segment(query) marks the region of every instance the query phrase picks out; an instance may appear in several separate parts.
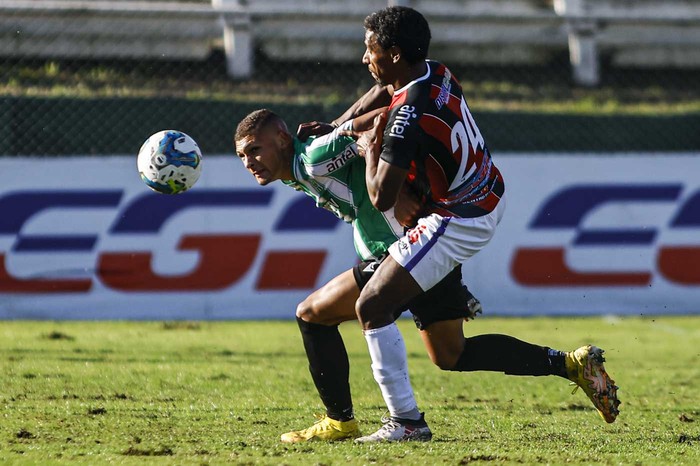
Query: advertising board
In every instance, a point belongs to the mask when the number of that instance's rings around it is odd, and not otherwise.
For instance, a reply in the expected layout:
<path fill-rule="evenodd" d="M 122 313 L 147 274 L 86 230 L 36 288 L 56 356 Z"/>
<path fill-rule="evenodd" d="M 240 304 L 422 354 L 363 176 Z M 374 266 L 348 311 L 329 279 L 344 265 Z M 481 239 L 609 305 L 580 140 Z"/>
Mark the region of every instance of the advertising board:
<path fill-rule="evenodd" d="M 356 263 L 351 227 L 315 206 L 309 198 L 279 183 L 260 188 L 234 156 L 206 157 L 202 177 L 191 191 L 172 197 L 151 192 L 137 177 L 134 157 L 75 157 L 59 158 L 0 158 L 0 171 L 5 181 L 0 193 L 0 319 L 263 319 L 292 318 L 297 304 L 312 291 Z M 496 315 L 620 314 L 700 313 L 700 154 L 545 154 L 497 154 L 496 162 L 506 178 L 506 214 L 492 243 L 463 267 L 464 280 L 483 304 L 486 313 Z"/>

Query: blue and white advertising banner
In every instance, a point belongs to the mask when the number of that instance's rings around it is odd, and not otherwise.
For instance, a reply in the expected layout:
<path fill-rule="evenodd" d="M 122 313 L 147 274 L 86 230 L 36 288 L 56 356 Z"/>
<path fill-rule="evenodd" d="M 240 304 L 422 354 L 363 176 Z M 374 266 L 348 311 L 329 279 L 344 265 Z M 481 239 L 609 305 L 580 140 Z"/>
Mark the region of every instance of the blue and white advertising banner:
<path fill-rule="evenodd" d="M 293 318 L 296 305 L 317 288 L 356 263 L 351 227 L 313 205 L 309 198 L 279 183 L 260 188 L 234 156 L 205 157 L 202 176 L 191 191 L 173 197 L 152 192 L 139 180 L 133 156 L 51 158 L 3 158 L 0 163 L 4 183 L 0 188 L 0 319 L 252 319 Z M 536 155 L 538 154 L 497 154 L 495 160 L 506 178 L 506 214 L 492 243 L 463 266 L 465 282 L 484 305 L 486 314 L 504 315 L 700 313 L 700 154 Z"/>
<path fill-rule="evenodd" d="M 485 300 L 485 308 L 499 314 L 514 315 L 565 314 L 635 314 L 700 313 L 700 158 L 700 154 L 541 155 L 520 154 L 498 156 L 497 163 L 506 177 L 507 209 L 496 236 L 483 252 L 463 267 L 465 278 L 476 295 Z"/>
<path fill-rule="evenodd" d="M 236 157 L 205 157 L 202 175 L 194 188 L 177 196 L 153 193 L 138 177 L 134 157 L 88 157 L 0 160 L 0 170 L 7 181 L 0 189 L 0 309 L 0 318 L 101 319 L 188 319 L 293 318 L 297 304 L 313 290 L 355 263 L 351 227 L 336 219 L 330 212 L 316 208 L 309 198 L 279 183 L 260 188 Z"/>

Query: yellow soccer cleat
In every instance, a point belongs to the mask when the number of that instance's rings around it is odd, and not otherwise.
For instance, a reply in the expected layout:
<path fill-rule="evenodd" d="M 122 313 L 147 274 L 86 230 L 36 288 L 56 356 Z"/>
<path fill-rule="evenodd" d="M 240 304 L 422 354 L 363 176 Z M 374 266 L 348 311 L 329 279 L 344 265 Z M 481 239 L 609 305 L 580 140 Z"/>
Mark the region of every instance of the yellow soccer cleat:
<path fill-rule="evenodd" d="M 620 403 L 617 397 L 617 387 L 605 370 L 604 365 L 603 350 L 595 346 L 587 345 L 566 353 L 565 361 L 568 378 L 577 386 L 572 393 L 581 387 L 606 422 L 613 423 L 619 413 L 618 407 Z"/>
<path fill-rule="evenodd" d="M 322 441 L 333 441 L 358 438 L 357 437 L 361 436 L 357 421 L 353 419 L 349 421 L 339 421 L 332 419 L 327 416 L 324 416 L 310 427 L 302 430 L 289 432 L 281 435 L 281 441 L 285 443 L 292 443 L 321 440 Z"/>

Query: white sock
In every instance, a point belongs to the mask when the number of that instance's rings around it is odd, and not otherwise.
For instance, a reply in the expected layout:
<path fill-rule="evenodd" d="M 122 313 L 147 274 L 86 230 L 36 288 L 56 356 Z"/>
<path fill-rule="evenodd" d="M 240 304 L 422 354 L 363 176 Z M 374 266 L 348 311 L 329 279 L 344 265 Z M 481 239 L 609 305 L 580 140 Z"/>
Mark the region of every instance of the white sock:
<path fill-rule="evenodd" d="M 406 350 L 403 338 L 396 324 L 392 324 L 383 327 L 363 331 L 368 347 L 372 363 L 373 375 L 381 390 L 382 394 L 391 416 L 406 419 L 419 420 L 420 416 L 409 379 Z"/>

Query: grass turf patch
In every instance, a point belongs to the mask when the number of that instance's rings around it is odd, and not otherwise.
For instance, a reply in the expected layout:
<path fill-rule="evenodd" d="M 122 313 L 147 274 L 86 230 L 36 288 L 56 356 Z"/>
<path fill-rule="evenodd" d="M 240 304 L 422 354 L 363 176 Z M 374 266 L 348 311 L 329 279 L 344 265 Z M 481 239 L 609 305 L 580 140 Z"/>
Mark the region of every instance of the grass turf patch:
<path fill-rule="evenodd" d="M 454 373 L 441 371 L 430 363 L 416 330 L 408 320 L 399 322 L 406 341 L 412 380 L 418 401 L 434 433 L 434 441 L 426 444 L 356 445 L 349 442 L 284 445 L 278 441 L 280 433 L 310 425 L 322 409 L 309 374 L 295 322 L 3 322 L 0 328 L 0 400 L 3 418 L 0 424 L 0 463 L 5 464 L 345 464 L 595 464 L 700 464 L 700 407 L 698 403 L 700 324 L 699 317 L 559 318 L 506 319 L 485 317 L 465 325 L 466 334 L 505 333 L 535 343 L 568 350 L 590 342 L 606 348 L 607 369 L 620 387 L 621 415 L 613 425 L 604 424 L 580 389 L 574 396 L 565 380 L 554 377 L 516 377 L 493 373 Z M 385 408 L 371 374 L 365 343 L 355 322 L 341 326 L 351 360 L 351 380 L 356 412 L 364 433 L 377 429 Z"/>

